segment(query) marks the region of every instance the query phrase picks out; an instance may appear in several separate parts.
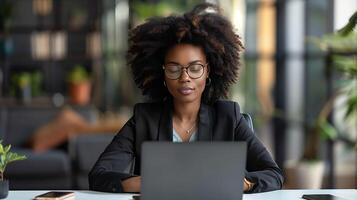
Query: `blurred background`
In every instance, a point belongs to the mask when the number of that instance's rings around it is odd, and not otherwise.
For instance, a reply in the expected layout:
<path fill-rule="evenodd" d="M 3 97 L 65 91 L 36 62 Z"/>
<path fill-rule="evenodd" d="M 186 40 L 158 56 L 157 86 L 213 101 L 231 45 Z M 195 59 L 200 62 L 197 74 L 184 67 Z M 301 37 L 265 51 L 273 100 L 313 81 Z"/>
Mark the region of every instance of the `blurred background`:
<path fill-rule="evenodd" d="M 27 155 L 28 159 L 10 164 L 5 174 L 10 181 L 10 189 L 88 189 L 87 174 L 103 149 L 130 116 L 134 104 L 146 100 L 134 84 L 126 62 L 126 53 L 128 46 L 128 33 L 130 29 L 142 23 L 149 17 L 183 13 L 204 0 L 40 0 L 0 0 L 0 136 L 4 144 L 12 144 L 14 151 Z M 239 102 L 243 111 L 252 116 L 256 133 L 269 150 L 286 175 L 285 188 L 357 188 L 357 52 L 356 15 L 344 32 L 336 32 L 347 24 L 350 18 L 357 10 L 357 0 L 213 0 L 208 2 L 219 4 L 225 16 L 230 19 L 244 43 L 243 65 L 238 82 L 231 89 L 229 98 Z"/>

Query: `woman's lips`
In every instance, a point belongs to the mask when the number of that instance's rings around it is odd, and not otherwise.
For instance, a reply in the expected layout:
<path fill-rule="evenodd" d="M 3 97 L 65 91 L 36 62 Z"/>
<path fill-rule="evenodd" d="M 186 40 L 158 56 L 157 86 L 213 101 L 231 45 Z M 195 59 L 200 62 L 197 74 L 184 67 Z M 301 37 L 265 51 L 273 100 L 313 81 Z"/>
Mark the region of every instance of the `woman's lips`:
<path fill-rule="evenodd" d="M 192 91 L 195 89 L 187 87 L 183 87 L 178 89 L 179 93 L 180 93 L 184 95 L 188 95 L 194 92 Z"/>

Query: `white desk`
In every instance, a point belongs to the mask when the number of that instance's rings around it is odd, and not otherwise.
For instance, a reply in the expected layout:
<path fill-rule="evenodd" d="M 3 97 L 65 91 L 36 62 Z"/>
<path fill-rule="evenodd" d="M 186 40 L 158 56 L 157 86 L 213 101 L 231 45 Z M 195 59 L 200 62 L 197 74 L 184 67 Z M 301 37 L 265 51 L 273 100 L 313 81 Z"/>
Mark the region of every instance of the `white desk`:
<path fill-rule="evenodd" d="M 357 200 L 357 190 L 355 189 L 333 189 L 331 190 L 281 190 L 270 192 L 263 193 L 249 194 L 244 194 L 243 199 L 246 200 L 288 200 L 303 199 L 301 198 L 303 194 L 330 194 L 347 199 L 348 200 Z"/>
<path fill-rule="evenodd" d="M 301 199 L 302 194 L 331 194 L 340 197 L 342 197 L 348 200 L 357 200 L 357 189 L 334 189 L 332 190 L 282 190 L 270 192 L 253 194 L 243 194 L 243 200 L 290 200 Z M 99 192 L 80 190 L 75 191 L 75 200 L 131 200 L 133 194 L 104 193 Z M 44 193 L 48 191 L 24 191 L 18 190 L 20 191 L 10 191 L 7 200 L 33 200 L 35 196 Z"/>

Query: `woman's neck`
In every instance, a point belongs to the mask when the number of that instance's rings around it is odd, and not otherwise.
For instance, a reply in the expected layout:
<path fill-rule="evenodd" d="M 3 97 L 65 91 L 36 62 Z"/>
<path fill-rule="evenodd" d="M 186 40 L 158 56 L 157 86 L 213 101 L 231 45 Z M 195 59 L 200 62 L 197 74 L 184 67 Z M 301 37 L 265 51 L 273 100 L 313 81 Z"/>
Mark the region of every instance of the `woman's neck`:
<path fill-rule="evenodd" d="M 200 108 L 200 101 L 191 102 L 189 103 L 185 103 L 174 101 L 173 104 L 174 108 L 173 117 L 175 117 L 180 121 L 182 122 L 187 121 L 196 121 L 197 116 Z"/>

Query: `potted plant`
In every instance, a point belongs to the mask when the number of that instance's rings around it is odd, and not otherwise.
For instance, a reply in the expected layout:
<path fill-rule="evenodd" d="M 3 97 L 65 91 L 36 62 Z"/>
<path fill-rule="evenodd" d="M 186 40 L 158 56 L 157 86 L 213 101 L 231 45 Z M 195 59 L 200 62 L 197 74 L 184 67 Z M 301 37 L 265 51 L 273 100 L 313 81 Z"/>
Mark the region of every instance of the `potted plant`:
<path fill-rule="evenodd" d="M 12 145 L 3 146 L 1 139 L 0 142 L 0 199 L 6 198 L 8 194 L 9 186 L 9 181 L 4 178 L 4 173 L 8 164 L 15 161 L 22 160 L 26 159 L 26 156 L 22 155 L 18 155 L 17 153 L 10 152 L 11 146 Z"/>
<path fill-rule="evenodd" d="M 334 108 L 336 98 L 343 97 L 346 99 L 343 103 L 342 107 L 346 110 L 344 117 L 344 123 L 348 123 L 350 121 L 355 121 L 357 118 L 357 65 L 356 61 L 357 53 L 357 33 L 354 29 L 357 21 L 357 12 L 355 12 L 350 19 L 348 24 L 346 26 L 336 33 L 326 35 L 321 38 L 315 39 L 313 41 L 320 46 L 323 51 L 325 51 L 332 61 L 330 66 L 326 66 L 328 70 L 332 71 L 333 70 L 340 72 L 341 76 L 340 81 L 334 89 L 333 93 L 325 103 L 316 120 L 312 127 L 308 127 L 308 137 L 302 160 L 295 166 L 295 171 L 292 178 L 295 182 L 294 185 L 300 188 L 321 188 L 324 169 L 324 162 L 319 157 L 319 146 L 321 138 L 330 140 L 343 142 L 352 149 L 357 149 L 357 142 L 348 135 L 345 131 L 330 123 L 329 118 Z"/>
<path fill-rule="evenodd" d="M 19 101 L 21 103 L 26 104 L 30 104 L 31 102 L 32 95 L 31 88 L 31 73 L 27 72 L 16 72 L 18 73 L 14 73 L 11 77 L 11 94 L 16 97 Z"/>
<path fill-rule="evenodd" d="M 69 72 L 68 77 L 69 89 L 70 99 L 71 103 L 81 105 L 85 105 L 89 103 L 90 101 L 91 85 L 90 76 L 89 74 L 84 67 L 80 65 L 77 65 Z"/>

